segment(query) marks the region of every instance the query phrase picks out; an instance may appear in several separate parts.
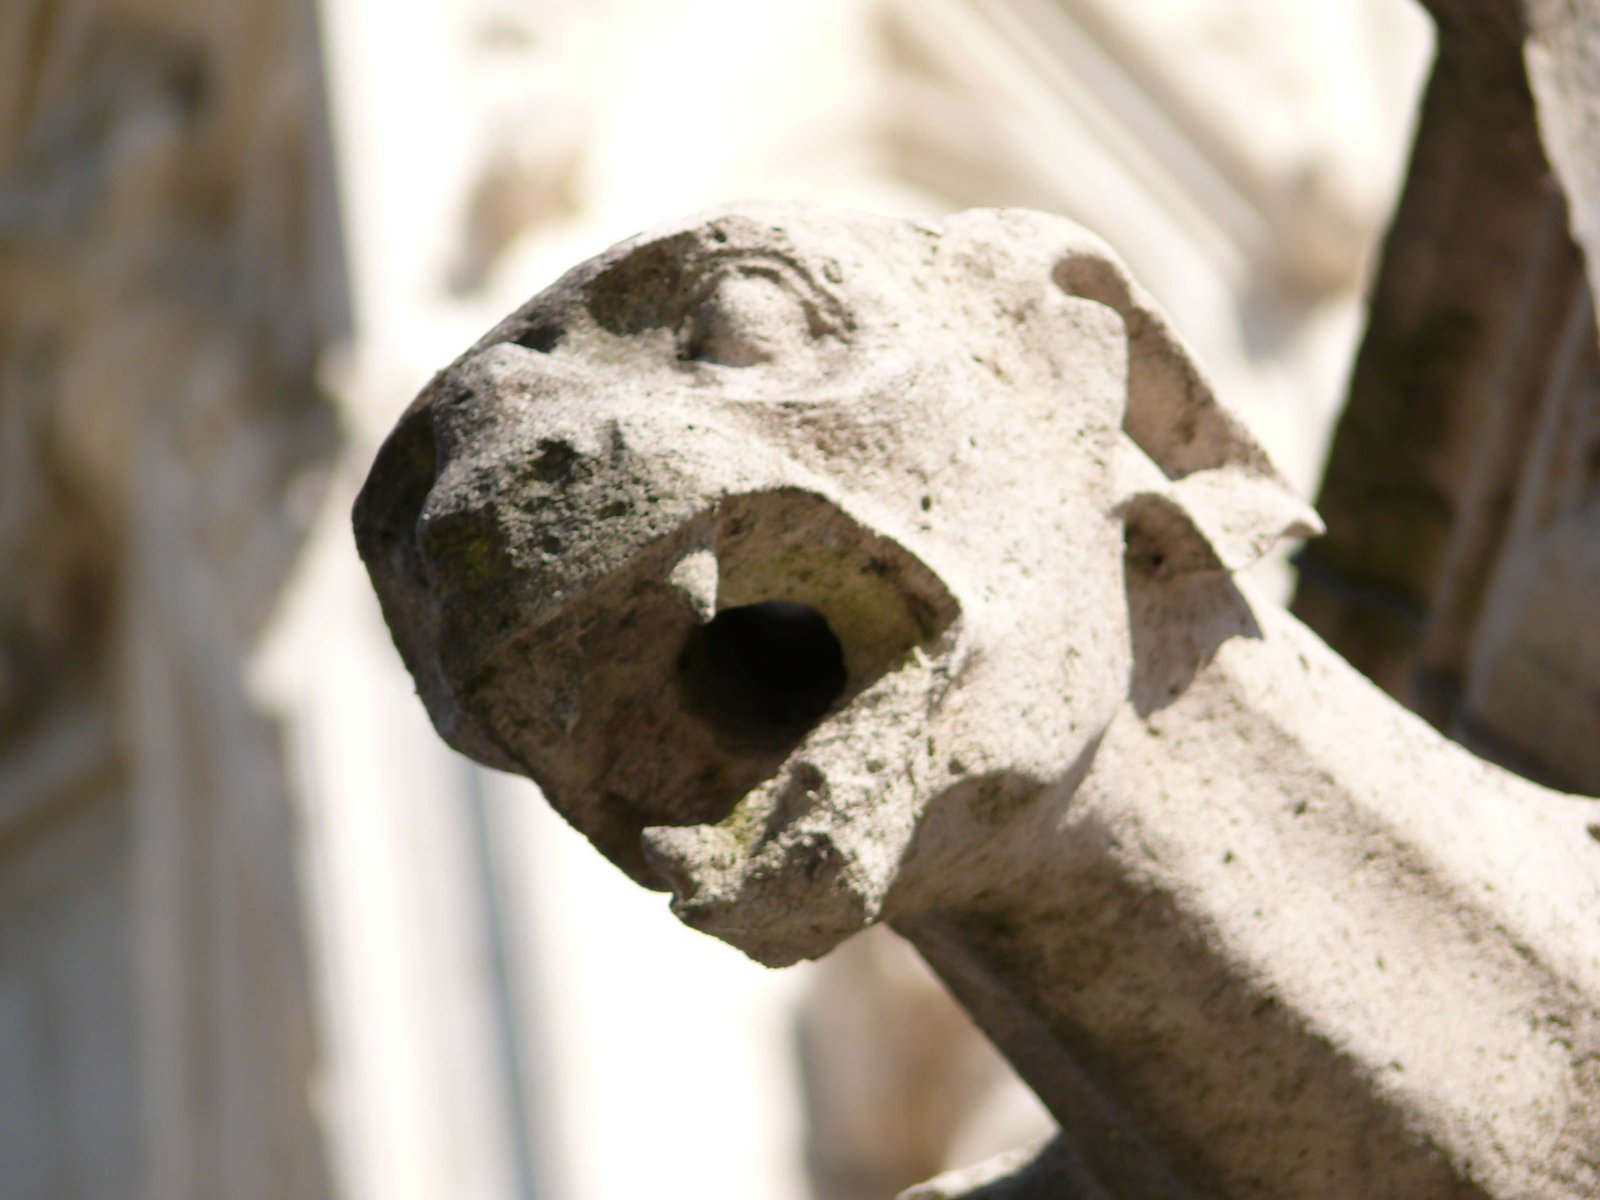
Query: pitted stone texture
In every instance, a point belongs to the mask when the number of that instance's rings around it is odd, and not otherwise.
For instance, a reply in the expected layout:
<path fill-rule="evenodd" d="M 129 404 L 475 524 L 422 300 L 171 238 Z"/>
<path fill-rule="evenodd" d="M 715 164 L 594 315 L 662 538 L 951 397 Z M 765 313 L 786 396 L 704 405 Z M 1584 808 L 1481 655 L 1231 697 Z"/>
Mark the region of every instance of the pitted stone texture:
<path fill-rule="evenodd" d="M 1236 589 L 1228 572 L 1315 523 L 1110 251 L 1067 221 L 1013 210 L 965 213 L 930 226 L 777 206 L 723 211 L 631 240 L 574 271 L 498 326 L 428 387 L 383 450 L 356 509 L 358 538 L 397 641 L 441 733 L 468 754 L 531 775 L 558 809 L 638 881 L 670 889 L 678 915 L 772 965 L 821 954 L 866 924 L 887 919 L 916 944 L 1062 1123 L 1066 1138 L 1029 1177 L 1057 1162 L 1061 1194 L 1272 1197 L 1589 1196 L 1600 1186 L 1600 936 L 1600 847 L 1584 832 L 1585 803 L 1518 782 L 1450 746 L 1375 691 L 1294 620 Z"/>

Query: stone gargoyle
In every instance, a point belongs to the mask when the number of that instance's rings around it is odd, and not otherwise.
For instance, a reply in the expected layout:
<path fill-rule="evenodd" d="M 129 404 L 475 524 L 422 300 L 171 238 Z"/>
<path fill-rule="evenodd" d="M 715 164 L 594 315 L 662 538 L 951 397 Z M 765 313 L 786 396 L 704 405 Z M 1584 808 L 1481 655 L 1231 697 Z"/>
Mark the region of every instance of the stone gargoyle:
<path fill-rule="evenodd" d="M 1600 810 L 1477 761 L 1388 700 L 1278 606 L 1254 598 L 1232 572 L 1317 522 L 1212 388 L 1160 313 L 1102 243 L 1065 220 L 1023 211 L 973 211 L 928 224 L 783 206 L 729 209 L 635 238 L 578 267 L 498 325 L 426 387 L 382 448 L 355 511 L 358 540 L 395 640 L 444 739 L 483 764 L 525 774 L 609 858 L 644 886 L 669 890 L 679 917 L 774 966 L 821 954 L 869 924 L 885 920 L 913 942 L 1061 1123 L 1062 1134 L 1007 1177 L 980 1171 L 921 1195 L 1326 1198 L 1600 1197 Z"/>

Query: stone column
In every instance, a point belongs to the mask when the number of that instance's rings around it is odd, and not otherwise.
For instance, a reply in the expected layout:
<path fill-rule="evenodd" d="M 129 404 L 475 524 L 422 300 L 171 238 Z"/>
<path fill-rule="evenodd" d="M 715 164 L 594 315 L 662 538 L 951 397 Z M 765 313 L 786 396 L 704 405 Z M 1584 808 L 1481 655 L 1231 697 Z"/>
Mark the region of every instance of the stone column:
<path fill-rule="evenodd" d="M 1600 655 L 1592 614 L 1600 608 L 1600 430 L 1596 427 L 1598 351 L 1592 299 L 1600 237 L 1595 214 L 1600 8 L 1590 5 L 1437 2 L 1438 58 L 1423 109 L 1408 184 L 1387 242 L 1365 338 L 1319 500 L 1329 534 L 1306 549 L 1296 611 L 1355 664 L 1450 735 L 1530 776 L 1576 791 L 1600 792 L 1600 702 L 1594 690 Z"/>
<path fill-rule="evenodd" d="M 0 11 L 0 455 L 0 553 L 13 567 L 0 582 L 0 885 L 9 892 L 0 924 L 0 1193 L 21 1196 L 220 1198 L 319 1197 L 326 1189 L 310 1094 L 313 1054 L 293 830 L 276 730 L 249 694 L 246 660 L 285 580 L 336 438 L 329 408 L 313 384 L 314 359 L 341 319 L 336 252 L 324 235 L 329 203 L 321 164 L 318 71 L 308 5 L 289 2 L 76 5 L 25 0 Z"/>

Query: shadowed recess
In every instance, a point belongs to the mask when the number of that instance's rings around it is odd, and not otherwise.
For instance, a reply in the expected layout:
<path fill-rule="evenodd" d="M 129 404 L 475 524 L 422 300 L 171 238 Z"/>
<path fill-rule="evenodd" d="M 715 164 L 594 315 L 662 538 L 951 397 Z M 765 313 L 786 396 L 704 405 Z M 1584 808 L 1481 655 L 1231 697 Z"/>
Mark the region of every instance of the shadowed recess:
<path fill-rule="evenodd" d="M 823 614 L 806 605 L 779 599 L 726 609 L 692 632 L 679 659 L 680 675 L 691 709 L 727 741 L 759 747 L 776 747 L 798 739 L 839 699 L 847 680 L 842 647 Z"/>

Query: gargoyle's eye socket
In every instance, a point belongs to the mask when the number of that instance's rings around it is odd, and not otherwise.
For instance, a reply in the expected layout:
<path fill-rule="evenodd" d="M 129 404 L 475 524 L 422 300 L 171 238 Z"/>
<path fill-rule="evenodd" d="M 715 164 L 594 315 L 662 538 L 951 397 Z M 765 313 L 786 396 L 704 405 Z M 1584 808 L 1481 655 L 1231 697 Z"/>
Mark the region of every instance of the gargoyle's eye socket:
<path fill-rule="evenodd" d="M 691 287 L 678 326 L 678 355 L 681 360 L 727 367 L 747 368 L 814 357 L 823 342 L 843 343 L 850 325 L 843 303 L 799 265 L 786 259 L 744 256 L 718 261 Z"/>
<path fill-rule="evenodd" d="M 802 299 L 774 272 L 748 270 L 725 272 L 716 277 L 704 298 L 688 315 L 680 335 L 681 353 L 685 359 L 734 367 L 747 367 L 769 362 L 787 351 L 803 348 L 812 338 L 812 320 Z"/>

